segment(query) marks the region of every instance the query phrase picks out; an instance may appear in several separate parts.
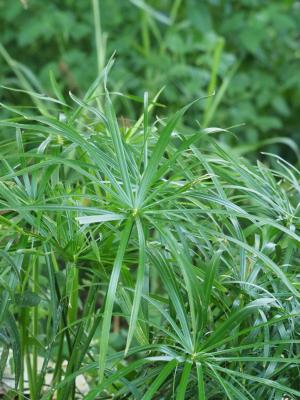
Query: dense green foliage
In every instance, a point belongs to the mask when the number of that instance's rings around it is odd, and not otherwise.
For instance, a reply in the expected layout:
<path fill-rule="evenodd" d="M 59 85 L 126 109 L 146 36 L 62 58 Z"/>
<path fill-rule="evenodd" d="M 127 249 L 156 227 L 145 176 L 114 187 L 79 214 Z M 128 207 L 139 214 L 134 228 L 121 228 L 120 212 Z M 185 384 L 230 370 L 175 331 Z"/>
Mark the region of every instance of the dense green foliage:
<path fill-rule="evenodd" d="M 112 52 L 117 51 L 117 65 L 110 78 L 113 90 L 142 96 L 145 89 L 154 95 L 166 85 L 160 100 L 174 111 L 196 98 L 216 89 L 217 97 L 198 104 L 193 111 L 193 120 L 199 120 L 202 125 L 208 125 L 214 115 L 214 125 L 226 127 L 242 123 L 247 125 L 236 129 L 237 134 L 253 144 L 260 138 L 283 136 L 298 138 L 297 116 L 294 111 L 300 106 L 300 62 L 299 39 L 300 15 L 299 2 L 292 0 L 205 0 L 153 0 L 145 2 L 141 0 L 100 0 L 103 35 L 101 39 L 103 56 L 111 57 Z M 1 42 L 10 52 L 13 58 L 24 64 L 34 72 L 47 90 L 51 90 L 49 83 L 49 71 L 52 70 L 61 86 L 78 94 L 87 89 L 97 70 L 94 35 L 92 2 L 68 0 L 43 2 L 39 0 L 10 1 L 0 0 L 0 10 Z M 124 100 L 120 105 L 120 113 L 124 116 L 135 119 L 139 112 L 139 108 Z M 1 62 L 0 69 L 3 84 L 10 86 L 14 84 L 10 67 Z M 207 113 L 213 100 L 218 113 Z"/>
<path fill-rule="evenodd" d="M 299 2 L 292 0 L 206 0 L 102 0 L 80 1 L 0 0 L 0 239 L 0 398 L 24 400 L 126 399 L 137 400 L 295 400 L 300 398 L 299 369 L 299 325 L 300 171 L 292 162 L 298 157 L 297 116 L 295 112 L 300 102 Z"/>
<path fill-rule="evenodd" d="M 0 312 L 1 374 L 11 349 L 16 388 L 10 393 L 29 393 L 32 400 L 47 400 L 57 391 L 57 400 L 81 398 L 78 386 L 74 384 L 76 375 L 84 375 L 89 385 L 88 400 L 109 398 L 128 399 L 168 399 L 231 400 L 299 398 L 299 271 L 299 171 L 277 156 L 269 156 L 270 167 L 260 163 L 252 165 L 233 151 L 226 152 L 213 137 L 222 133 L 219 128 L 198 128 L 192 131 L 176 128 L 184 113 L 190 114 L 197 102 L 168 117 L 151 122 L 155 105 L 145 94 L 143 114 L 133 127 L 119 127 L 108 90 L 98 101 L 101 76 L 95 82 L 81 101 L 72 94 L 73 108 L 68 107 L 57 100 L 32 94 L 40 111 L 3 105 L 11 118 L 1 121 L 1 130 L 15 128 L 16 136 L 1 143 L 0 209 L 1 213 Z M 23 378 L 26 367 L 28 382 Z M 51 378 L 46 385 L 47 371 Z"/>

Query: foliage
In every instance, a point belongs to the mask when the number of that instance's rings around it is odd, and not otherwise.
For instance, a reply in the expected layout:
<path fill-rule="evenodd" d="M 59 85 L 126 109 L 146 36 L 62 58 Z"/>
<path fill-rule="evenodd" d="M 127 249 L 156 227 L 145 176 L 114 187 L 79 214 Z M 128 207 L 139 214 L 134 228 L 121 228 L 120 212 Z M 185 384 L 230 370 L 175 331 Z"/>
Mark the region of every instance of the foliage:
<path fill-rule="evenodd" d="M 232 149 L 228 151 L 216 140 L 219 134 L 231 135 L 229 131 L 213 128 L 184 129 L 178 125 L 184 114 L 191 115 L 202 100 L 189 105 L 166 118 L 150 117 L 159 105 L 145 94 L 142 114 L 135 124 L 128 126 L 118 122 L 106 81 L 111 62 L 81 99 L 71 94 L 72 107 L 66 105 L 60 91 L 56 99 L 29 92 L 36 105 L 36 109 L 2 104 L 9 116 L 1 121 L 2 130 L 15 130 L 15 137 L 1 142 L 0 222 L 1 269 L 0 336 L 2 351 L 0 367 L 4 365 L 9 354 L 8 349 L 12 349 L 16 387 L 14 392 L 22 394 L 25 390 L 24 369 L 28 371 L 30 399 L 50 399 L 54 392 L 59 400 L 80 397 L 74 378 L 83 374 L 91 387 L 86 400 L 105 398 L 132 399 L 275 399 L 299 397 L 299 284 L 298 280 L 299 246 L 299 171 L 278 156 L 268 155 L 265 163 L 251 164 Z M 52 372 L 51 387 L 46 386 L 46 374 L 50 365 Z M 43 365 L 38 368 L 38 357 L 42 357 Z"/>
<path fill-rule="evenodd" d="M 145 89 L 154 96 L 165 85 L 160 101 L 171 106 L 172 112 L 196 98 L 217 90 L 217 96 L 193 107 L 193 120 L 199 120 L 204 127 L 209 125 L 213 116 L 215 125 L 226 127 L 242 123 L 247 125 L 237 129 L 237 133 L 253 145 L 259 139 L 277 135 L 298 138 L 297 114 L 293 111 L 298 109 L 300 103 L 299 2 L 292 0 L 245 0 L 241 1 L 227 0 L 188 1 L 174 0 L 152 0 L 146 2 L 142 0 L 100 0 L 100 14 L 103 32 L 100 43 L 103 55 L 110 56 L 115 50 L 118 56 L 117 67 L 110 77 L 113 90 L 142 96 Z M 91 2 L 70 0 L 43 2 L 37 0 L 9 1 L 0 0 L 0 23 L 3 31 L 1 40 L 13 57 L 33 70 L 49 92 L 49 72 L 51 69 L 64 90 L 79 94 L 88 87 L 97 68 L 95 46 L 93 39 L 93 8 Z M 127 118 L 135 119 L 140 111 L 138 105 L 124 99 L 119 104 L 120 114 Z M 6 86 L 16 83 L 3 63 L 0 70 Z M 213 100 L 214 106 L 212 115 L 207 112 Z"/>

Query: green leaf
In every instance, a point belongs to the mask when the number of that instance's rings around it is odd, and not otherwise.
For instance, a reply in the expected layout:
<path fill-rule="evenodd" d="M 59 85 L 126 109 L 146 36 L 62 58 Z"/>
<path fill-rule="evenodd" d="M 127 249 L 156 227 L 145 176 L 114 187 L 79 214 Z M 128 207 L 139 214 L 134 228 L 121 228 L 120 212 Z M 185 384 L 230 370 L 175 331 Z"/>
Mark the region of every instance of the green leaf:
<path fill-rule="evenodd" d="M 253 376 L 246 373 L 243 373 L 225 368 L 215 365 L 214 364 L 213 368 L 222 372 L 230 376 L 231 375 L 247 380 L 249 380 L 253 382 L 260 383 L 263 385 L 278 389 L 284 393 L 291 394 L 291 395 L 300 396 L 300 391 L 296 390 L 285 385 L 283 385 L 274 380 L 272 380 L 256 376 Z"/>
<path fill-rule="evenodd" d="M 178 361 L 174 360 L 170 360 L 164 367 L 153 382 L 147 391 L 143 396 L 141 400 L 151 400 L 153 397 L 157 392 L 161 385 L 165 382 L 168 377 L 172 372 L 176 366 Z"/>
<path fill-rule="evenodd" d="M 125 218 L 126 217 L 120 214 L 112 213 L 107 212 L 107 213 L 101 215 L 97 215 L 78 217 L 76 218 L 80 224 L 86 224 L 99 223 L 103 222 L 112 221 L 121 220 Z"/>
<path fill-rule="evenodd" d="M 135 207 L 140 209 L 145 199 L 146 193 L 158 168 L 159 163 L 162 156 L 170 140 L 173 131 L 180 119 L 185 113 L 198 99 L 176 112 L 174 116 L 171 117 L 163 128 L 161 132 L 158 140 L 153 150 L 146 168 L 143 175 L 136 197 L 135 202 Z"/>

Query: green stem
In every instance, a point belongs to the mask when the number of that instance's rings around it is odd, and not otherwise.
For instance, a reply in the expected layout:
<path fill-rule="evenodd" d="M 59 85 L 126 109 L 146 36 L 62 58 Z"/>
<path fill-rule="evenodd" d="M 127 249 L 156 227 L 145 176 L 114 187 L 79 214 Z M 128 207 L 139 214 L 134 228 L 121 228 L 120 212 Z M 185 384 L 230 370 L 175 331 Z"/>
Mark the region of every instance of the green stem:
<path fill-rule="evenodd" d="M 78 270 L 75 264 L 76 263 L 70 263 L 67 267 L 67 283 L 66 294 L 69 300 L 68 319 L 69 324 L 71 324 L 76 321 L 77 315 L 78 304 L 79 288 L 78 280 L 79 278 L 78 274 Z"/>
<path fill-rule="evenodd" d="M 180 6 L 182 2 L 182 0 L 175 0 L 172 7 L 170 14 L 171 19 L 172 23 L 175 23 L 176 19 L 178 15 L 178 11 Z"/>
<path fill-rule="evenodd" d="M 100 9 L 99 0 L 92 0 L 93 11 L 94 23 L 95 31 L 96 51 L 97 57 L 98 73 L 99 75 L 102 71 L 104 67 L 105 63 L 105 40 L 102 31 L 101 26 L 101 22 Z"/>
<path fill-rule="evenodd" d="M 37 347 L 36 343 L 33 344 L 32 353 L 32 373 L 33 381 L 35 384 L 38 380 L 38 371 L 37 362 L 38 358 Z M 33 262 L 33 292 L 36 293 L 38 292 L 39 278 L 39 269 L 35 258 L 34 257 Z M 34 307 L 32 313 L 32 335 L 35 339 L 38 335 L 38 307 Z M 36 391 L 34 388 L 34 396 L 36 396 Z M 33 385 L 36 387 L 36 384 Z"/>
<path fill-rule="evenodd" d="M 213 63 L 211 73 L 211 77 L 208 89 L 208 95 L 209 97 L 207 99 L 206 106 L 204 114 L 204 120 L 203 124 L 205 128 L 209 123 L 212 117 L 212 112 L 211 107 L 213 102 L 213 98 L 212 95 L 213 95 L 216 88 L 217 80 L 217 76 L 219 68 L 222 53 L 224 45 L 224 40 L 221 36 L 217 41 L 214 51 L 213 58 Z"/>
<path fill-rule="evenodd" d="M 21 309 L 20 316 L 20 335 L 21 341 L 20 339 L 21 347 L 21 370 L 19 384 L 19 400 L 21 400 L 25 397 L 23 397 L 24 389 L 24 368 L 25 348 L 25 342 L 24 338 L 25 334 L 25 326 L 24 311 L 25 310 Z"/>
<path fill-rule="evenodd" d="M 144 10 L 142 13 L 142 20 L 141 18 L 142 24 L 142 34 L 143 48 L 145 59 L 147 60 L 149 59 L 150 49 L 151 44 L 150 43 L 150 39 L 148 17 L 147 13 Z M 145 72 L 146 81 L 149 82 L 150 80 L 150 70 L 148 66 L 147 67 L 148 63 L 146 63 Z"/>

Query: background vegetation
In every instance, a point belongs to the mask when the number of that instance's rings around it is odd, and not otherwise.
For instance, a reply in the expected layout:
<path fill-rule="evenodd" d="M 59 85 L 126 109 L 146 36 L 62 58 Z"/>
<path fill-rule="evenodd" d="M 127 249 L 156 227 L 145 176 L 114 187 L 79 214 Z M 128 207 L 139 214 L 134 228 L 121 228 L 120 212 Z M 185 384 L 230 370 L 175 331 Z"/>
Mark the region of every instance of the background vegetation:
<path fill-rule="evenodd" d="M 299 2 L 292 0 L 271 1 L 267 0 L 201 0 L 164 0 L 144 2 L 140 0 L 101 0 L 102 39 L 105 44 L 102 63 L 110 57 L 113 51 L 117 51 L 117 64 L 109 79 L 113 90 L 141 96 L 146 89 L 153 97 L 162 87 L 166 87 L 160 98 L 161 102 L 176 110 L 194 99 L 217 89 L 220 97 L 216 104 L 218 111 L 212 115 L 214 125 L 225 127 L 241 124 L 247 124 L 235 130 L 238 136 L 254 144 L 260 139 L 278 136 L 292 137 L 299 142 L 296 110 L 300 107 L 300 17 Z M 42 2 L 38 0 L 10 1 L 0 0 L 1 43 L 10 50 L 11 56 L 28 67 L 37 77 L 46 90 L 50 91 L 49 72 L 53 72 L 62 88 L 80 94 L 88 88 L 97 70 L 92 7 L 90 1 L 77 1 L 69 0 Z M 203 124 L 212 123 L 212 116 L 204 112 L 212 100 L 196 105 L 192 116 Z M 129 102 L 123 102 L 119 107 L 121 114 L 134 120 L 140 111 L 138 104 L 134 106 Z M 1 62 L 0 71 L 1 81 L 9 86 L 14 78 L 9 66 Z"/>
<path fill-rule="evenodd" d="M 300 195 L 298 159 L 299 53 L 299 3 L 295 1 L 180 1 L 105 0 L 41 2 L 37 0 L 0 1 L 1 42 L 0 199 L 0 395 L 7 399 L 51 400 L 100 399 L 297 400 L 300 396 L 299 369 L 299 299 Z"/>

